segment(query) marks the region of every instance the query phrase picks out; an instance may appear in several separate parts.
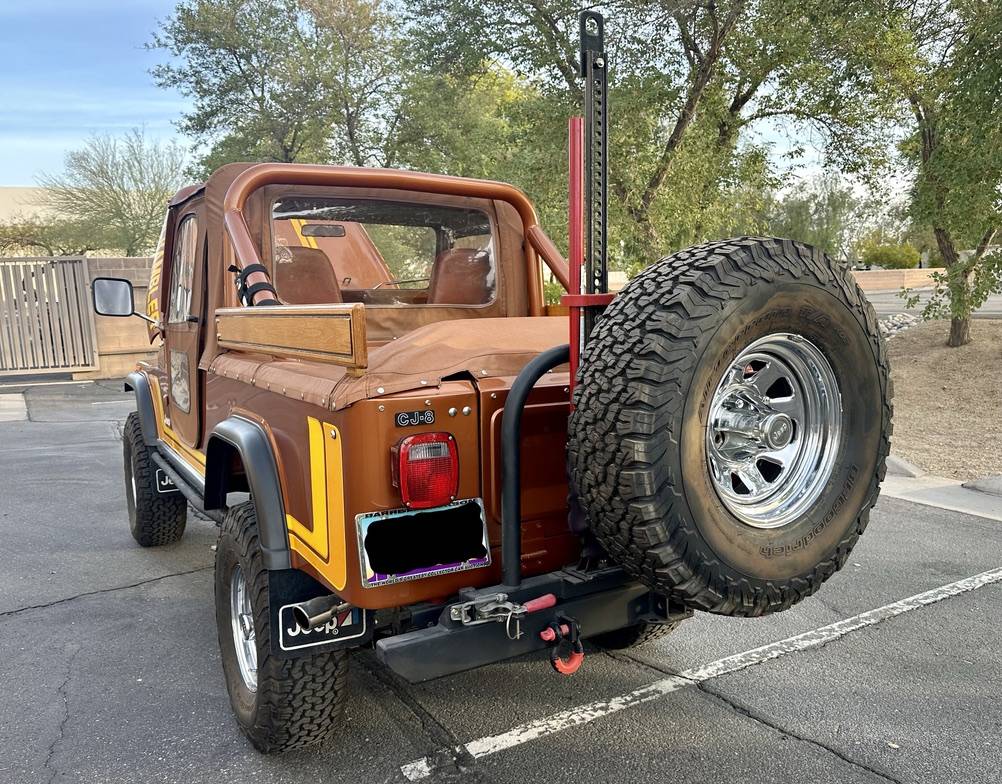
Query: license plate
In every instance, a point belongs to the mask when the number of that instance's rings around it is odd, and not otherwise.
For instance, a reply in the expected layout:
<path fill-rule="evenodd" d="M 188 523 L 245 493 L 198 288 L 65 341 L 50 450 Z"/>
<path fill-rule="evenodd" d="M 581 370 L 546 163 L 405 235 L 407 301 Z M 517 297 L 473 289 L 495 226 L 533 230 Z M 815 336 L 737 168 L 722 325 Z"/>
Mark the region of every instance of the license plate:
<path fill-rule="evenodd" d="M 301 630 L 295 622 L 292 612 L 293 604 L 281 606 L 279 615 L 280 635 L 280 646 L 283 651 L 289 651 L 353 639 L 364 636 L 366 632 L 366 612 L 358 608 L 351 608 L 339 614 L 326 623 L 305 631 Z"/>
<path fill-rule="evenodd" d="M 463 499 L 439 508 L 420 510 L 401 509 L 356 515 L 356 524 L 363 586 L 375 587 L 487 567 L 492 563 L 484 509 L 480 499 Z M 401 542 L 406 542 L 405 536 L 416 535 L 424 543 L 431 543 L 432 554 L 421 562 L 408 563 L 406 558 L 397 558 L 398 568 L 381 567 L 379 554 L 370 550 L 374 530 L 385 525 L 395 526 Z M 451 539 L 461 538 L 467 544 L 458 552 L 445 547 L 439 548 L 434 545 Z M 461 515 L 460 528 L 448 527 L 447 520 L 451 515 Z M 416 553 L 419 548 L 402 544 L 400 550 Z M 381 538 L 397 538 L 391 530 Z"/>
<path fill-rule="evenodd" d="M 159 493 L 167 494 L 177 492 L 178 488 L 171 478 L 162 469 L 156 468 L 155 475 L 156 488 Z"/>

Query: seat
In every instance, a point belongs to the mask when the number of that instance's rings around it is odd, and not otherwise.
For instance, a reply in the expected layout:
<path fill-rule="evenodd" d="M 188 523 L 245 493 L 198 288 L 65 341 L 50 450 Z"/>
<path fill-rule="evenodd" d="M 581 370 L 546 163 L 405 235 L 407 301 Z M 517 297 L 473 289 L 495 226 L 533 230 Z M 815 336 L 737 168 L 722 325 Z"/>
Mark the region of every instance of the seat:
<path fill-rule="evenodd" d="M 277 292 L 282 302 L 288 304 L 331 304 L 343 302 L 336 272 L 328 257 L 322 250 L 306 247 L 288 246 L 289 255 L 283 254 L 285 258 L 276 258 L 274 275 Z"/>
<path fill-rule="evenodd" d="M 436 258 L 429 282 L 427 303 L 445 305 L 477 305 L 489 303 L 493 296 L 492 268 L 490 254 L 483 250 L 464 248 L 453 248 L 440 253 Z"/>

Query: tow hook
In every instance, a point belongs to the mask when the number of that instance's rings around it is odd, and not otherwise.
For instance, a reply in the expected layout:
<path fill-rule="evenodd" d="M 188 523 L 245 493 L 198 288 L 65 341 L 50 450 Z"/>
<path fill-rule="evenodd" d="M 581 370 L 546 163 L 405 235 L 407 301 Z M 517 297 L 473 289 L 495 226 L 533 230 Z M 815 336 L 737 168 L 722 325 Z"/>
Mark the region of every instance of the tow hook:
<path fill-rule="evenodd" d="M 573 675 L 583 664 L 585 654 L 580 636 L 580 624 L 575 620 L 566 616 L 559 616 L 540 632 L 540 638 L 544 641 L 552 644 L 550 655 L 551 664 L 558 673 L 568 676 Z"/>
<path fill-rule="evenodd" d="M 520 639 L 523 635 L 521 628 L 521 618 L 531 613 L 554 607 L 557 601 L 555 594 L 544 594 L 523 604 L 517 604 L 508 600 L 508 594 L 499 593 L 454 605 L 450 609 L 450 618 L 465 625 L 474 625 L 490 622 L 504 623 L 506 635 L 512 640 Z"/>

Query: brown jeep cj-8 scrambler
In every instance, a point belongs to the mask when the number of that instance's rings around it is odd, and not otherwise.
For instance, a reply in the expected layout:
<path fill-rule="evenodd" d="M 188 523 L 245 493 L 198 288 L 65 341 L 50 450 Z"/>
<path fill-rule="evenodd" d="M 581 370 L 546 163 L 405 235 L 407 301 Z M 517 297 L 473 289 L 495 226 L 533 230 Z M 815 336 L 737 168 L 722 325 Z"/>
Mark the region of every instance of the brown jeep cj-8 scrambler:
<path fill-rule="evenodd" d="M 182 537 L 188 502 L 221 524 L 215 567 L 216 619 L 227 686 L 240 726 L 259 750 L 274 751 L 323 740 L 341 713 L 349 648 L 373 645 L 381 662 L 413 683 L 548 648 L 557 671 L 572 674 L 583 662 L 582 638 L 613 649 L 635 645 L 668 632 L 694 610 L 751 617 L 786 609 L 815 591 L 842 566 L 868 521 L 888 451 L 891 411 L 886 358 L 873 312 L 844 266 L 801 244 L 779 239 L 741 238 L 690 248 L 653 264 L 614 297 L 606 292 L 605 77 L 599 15 L 582 16 L 582 69 L 586 90 L 585 117 L 570 120 L 570 263 L 544 234 L 524 193 L 506 184 L 402 171 L 277 164 L 232 164 L 173 197 L 143 314 L 160 356 L 128 376 L 138 404 L 124 430 L 126 485 L 131 533 L 142 546 L 168 545 Z M 132 289 L 126 280 L 97 279 L 93 287 L 96 311 L 104 315 L 132 315 Z M 542 264 L 566 287 L 565 315 L 551 317 L 543 299 Z"/>

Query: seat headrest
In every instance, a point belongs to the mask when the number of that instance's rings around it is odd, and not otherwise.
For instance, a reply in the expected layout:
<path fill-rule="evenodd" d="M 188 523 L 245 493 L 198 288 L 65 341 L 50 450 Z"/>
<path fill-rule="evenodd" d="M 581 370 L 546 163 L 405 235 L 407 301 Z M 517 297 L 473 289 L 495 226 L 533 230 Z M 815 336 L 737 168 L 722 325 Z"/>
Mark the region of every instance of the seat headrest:
<path fill-rule="evenodd" d="M 336 273 L 329 258 L 322 250 L 308 247 L 288 246 L 288 254 L 276 254 L 275 267 L 275 284 L 280 299 L 287 304 L 321 304 L 340 303 L 342 299 Z"/>
<path fill-rule="evenodd" d="M 477 305 L 489 303 L 493 297 L 492 265 L 489 253 L 484 250 L 464 248 L 453 248 L 438 254 L 433 268 L 428 290 L 428 304 L 463 305 Z"/>

